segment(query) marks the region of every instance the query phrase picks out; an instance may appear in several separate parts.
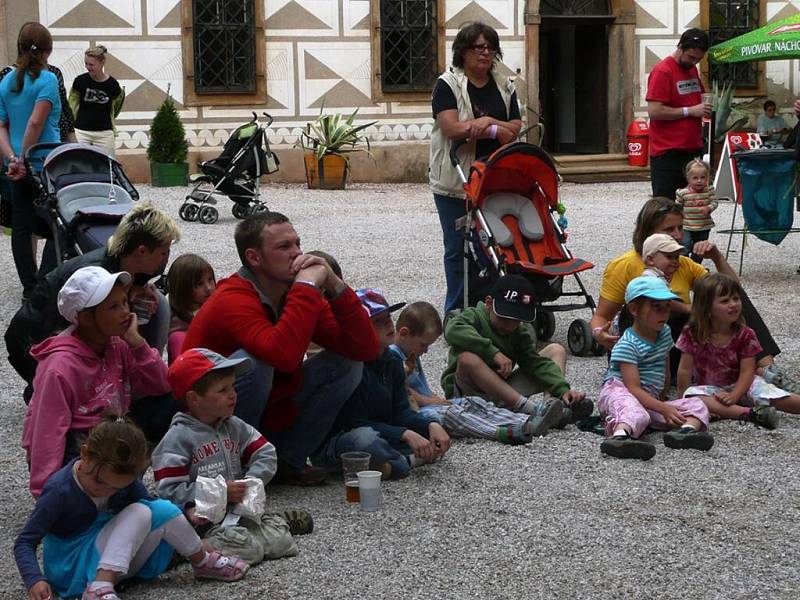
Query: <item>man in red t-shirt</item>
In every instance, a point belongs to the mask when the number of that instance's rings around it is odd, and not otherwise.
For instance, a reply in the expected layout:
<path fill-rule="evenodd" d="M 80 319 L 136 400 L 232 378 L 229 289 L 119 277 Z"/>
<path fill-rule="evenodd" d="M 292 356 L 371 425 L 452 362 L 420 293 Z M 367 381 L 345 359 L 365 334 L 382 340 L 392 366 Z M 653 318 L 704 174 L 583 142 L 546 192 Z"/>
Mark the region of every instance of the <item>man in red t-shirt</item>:
<path fill-rule="evenodd" d="M 696 65 L 702 60 L 709 46 L 708 34 L 701 29 L 691 28 L 684 32 L 680 39 L 676 50 L 657 64 L 649 74 L 646 97 L 650 122 L 650 149 L 651 179 L 653 195 L 676 199 L 676 190 L 687 186 L 683 168 L 691 160 L 702 154 L 702 117 L 711 115 L 711 105 L 702 103 L 701 93 L 705 92 Z"/>
<path fill-rule="evenodd" d="M 242 266 L 237 273 L 221 281 L 190 323 L 182 351 L 202 347 L 233 358 L 248 357 L 254 367 L 236 379 L 237 400 L 234 414 L 259 430 L 275 445 L 278 457 L 277 482 L 300 485 L 324 483 L 324 472 L 306 466 L 306 459 L 325 439 L 343 405 L 360 382 L 364 362 L 374 360 L 382 350 L 369 317 L 354 291 L 339 278 L 323 258 L 302 253 L 299 236 L 286 216 L 275 212 L 253 214 L 236 225 L 235 240 Z M 306 351 L 312 341 L 325 349 L 305 361 Z"/>

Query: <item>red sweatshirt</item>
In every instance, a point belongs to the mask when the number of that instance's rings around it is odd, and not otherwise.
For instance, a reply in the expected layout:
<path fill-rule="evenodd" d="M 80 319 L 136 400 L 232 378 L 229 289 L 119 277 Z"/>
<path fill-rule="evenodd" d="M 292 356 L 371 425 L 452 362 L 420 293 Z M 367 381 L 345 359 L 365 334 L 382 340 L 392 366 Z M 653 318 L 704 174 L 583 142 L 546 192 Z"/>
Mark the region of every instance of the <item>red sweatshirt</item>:
<path fill-rule="evenodd" d="M 182 351 L 198 347 L 210 348 L 226 357 L 241 348 L 275 369 L 272 387 L 261 424 L 268 429 L 287 429 L 297 417 L 298 410 L 290 401 L 302 384 L 302 364 L 310 341 L 354 361 L 372 361 L 381 353 L 380 344 L 366 311 L 350 287 L 330 303 L 323 298 L 319 291 L 305 284 L 292 285 L 277 313 L 260 290 L 249 270 L 241 269 L 238 273 L 220 281 L 214 293 L 203 305 L 190 324 Z"/>

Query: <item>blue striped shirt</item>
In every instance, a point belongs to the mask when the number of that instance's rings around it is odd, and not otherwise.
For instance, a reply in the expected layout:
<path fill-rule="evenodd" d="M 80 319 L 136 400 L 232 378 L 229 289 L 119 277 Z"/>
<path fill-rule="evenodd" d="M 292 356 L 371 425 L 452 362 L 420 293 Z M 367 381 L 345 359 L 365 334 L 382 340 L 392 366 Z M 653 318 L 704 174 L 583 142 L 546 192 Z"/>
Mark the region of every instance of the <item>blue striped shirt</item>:
<path fill-rule="evenodd" d="M 611 352 L 610 365 L 604 382 L 612 378 L 623 380 L 619 365 L 621 363 L 630 363 L 638 366 L 641 385 L 659 391 L 663 389 L 664 383 L 667 357 L 674 344 L 669 326 L 665 325 L 659 333 L 654 344 L 636 335 L 633 327 L 629 327 L 614 346 Z"/>

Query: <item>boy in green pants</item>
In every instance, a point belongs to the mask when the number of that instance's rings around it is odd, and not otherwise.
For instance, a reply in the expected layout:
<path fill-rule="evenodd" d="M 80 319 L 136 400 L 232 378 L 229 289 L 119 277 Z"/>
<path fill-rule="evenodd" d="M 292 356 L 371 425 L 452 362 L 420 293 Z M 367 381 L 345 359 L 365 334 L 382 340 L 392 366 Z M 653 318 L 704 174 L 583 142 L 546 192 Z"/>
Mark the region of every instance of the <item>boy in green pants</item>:
<path fill-rule="evenodd" d="M 553 343 L 537 352 L 532 338 L 521 322 L 531 322 L 535 316 L 534 288 L 527 279 L 518 275 L 507 275 L 500 278 L 484 301 L 449 319 L 444 336 L 450 347 L 448 365 L 442 376 L 442 386 L 447 398 L 475 395 L 489 399 L 496 404 L 512 411 L 526 413 L 540 420 L 536 429 L 544 434 L 549 428 L 587 417 L 593 412 L 593 403 L 585 397 L 584 393 L 572 390 L 564 377 L 567 354 L 561 345 Z M 545 392 L 542 399 L 534 398 L 539 392 Z"/>

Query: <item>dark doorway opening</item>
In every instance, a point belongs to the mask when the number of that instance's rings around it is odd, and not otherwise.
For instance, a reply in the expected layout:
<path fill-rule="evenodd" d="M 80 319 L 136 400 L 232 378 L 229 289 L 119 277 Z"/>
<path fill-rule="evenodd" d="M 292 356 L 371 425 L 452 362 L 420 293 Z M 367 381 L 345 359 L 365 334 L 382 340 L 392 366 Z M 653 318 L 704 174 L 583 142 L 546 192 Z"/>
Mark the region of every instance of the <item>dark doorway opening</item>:
<path fill-rule="evenodd" d="M 614 17 L 606 16 L 543 16 L 539 30 L 540 34 L 539 55 L 540 74 L 539 87 L 541 114 L 545 127 L 543 146 L 546 150 L 556 153 L 583 153 L 587 154 L 604 153 L 608 151 L 607 101 L 608 95 L 608 26 Z M 610 68 L 632 68 L 632 66 L 617 65 Z"/>

